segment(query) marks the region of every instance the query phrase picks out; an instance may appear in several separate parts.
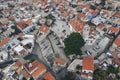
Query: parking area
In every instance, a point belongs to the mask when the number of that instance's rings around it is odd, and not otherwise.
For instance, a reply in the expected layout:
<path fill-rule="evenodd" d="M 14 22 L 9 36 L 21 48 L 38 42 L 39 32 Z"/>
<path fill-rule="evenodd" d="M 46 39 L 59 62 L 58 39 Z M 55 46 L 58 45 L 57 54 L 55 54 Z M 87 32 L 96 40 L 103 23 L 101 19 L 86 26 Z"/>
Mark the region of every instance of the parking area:
<path fill-rule="evenodd" d="M 100 39 L 101 38 L 97 39 L 95 43 L 92 45 L 85 45 L 82 49 L 82 51 L 84 55 L 93 56 L 97 56 L 98 53 L 102 51 L 102 50 L 99 46 L 98 44 L 102 38 Z"/>
<path fill-rule="evenodd" d="M 46 57 L 50 55 L 51 54 L 53 54 L 53 51 L 50 43 L 48 39 L 46 38 L 44 39 L 40 42 L 39 43 L 41 50 L 43 56 Z"/>
<path fill-rule="evenodd" d="M 66 60 L 67 61 L 69 60 L 67 59 L 63 50 L 63 47 L 60 42 L 58 37 L 56 36 L 58 35 L 51 34 L 49 35 L 48 36 L 48 37 L 51 43 L 54 50 L 55 55 L 54 53 L 54 55 L 58 57 L 60 57 Z"/>

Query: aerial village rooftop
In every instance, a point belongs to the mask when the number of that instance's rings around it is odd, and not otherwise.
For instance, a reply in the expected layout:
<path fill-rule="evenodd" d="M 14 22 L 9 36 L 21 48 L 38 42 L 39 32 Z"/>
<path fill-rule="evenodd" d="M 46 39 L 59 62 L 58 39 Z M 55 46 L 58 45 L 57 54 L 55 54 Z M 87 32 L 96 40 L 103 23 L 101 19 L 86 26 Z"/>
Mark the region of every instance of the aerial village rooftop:
<path fill-rule="evenodd" d="M 120 80 L 120 0 L 0 0 L 0 80 Z M 65 40 L 70 37 L 71 33 L 79 33 L 82 37 L 85 43 L 81 48 L 81 55 L 72 54 L 68 55 L 66 54 L 65 49 L 66 45 Z M 73 44 L 81 45 L 77 43 Z M 102 72 L 104 74 L 98 74 Z"/>

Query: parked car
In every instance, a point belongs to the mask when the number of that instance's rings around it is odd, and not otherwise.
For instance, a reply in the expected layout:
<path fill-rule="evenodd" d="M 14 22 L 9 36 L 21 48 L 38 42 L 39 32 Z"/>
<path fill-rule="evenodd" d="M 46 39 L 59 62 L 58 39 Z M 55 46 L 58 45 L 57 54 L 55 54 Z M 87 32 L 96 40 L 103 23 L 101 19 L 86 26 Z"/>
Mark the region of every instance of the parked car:
<path fill-rule="evenodd" d="M 85 53 L 90 56 L 91 56 L 91 52 L 86 50 Z"/>

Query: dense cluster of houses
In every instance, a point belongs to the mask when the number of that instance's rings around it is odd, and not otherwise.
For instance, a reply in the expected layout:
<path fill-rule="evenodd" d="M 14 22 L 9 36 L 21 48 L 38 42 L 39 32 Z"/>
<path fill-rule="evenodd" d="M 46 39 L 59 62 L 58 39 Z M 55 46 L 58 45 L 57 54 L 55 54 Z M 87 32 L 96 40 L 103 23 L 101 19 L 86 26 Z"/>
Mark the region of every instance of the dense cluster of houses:
<path fill-rule="evenodd" d="M 9 79 L 16 80 L 21 80 L 24 78 L 28 80 L 32 79 L 36 80 L 40 78 L 40 80 L 56 80 L 56 79 L 50 71 L 48 71 L 47 67 L 41 63 L 37 60 L 31 61 L 33 62 L 27 61 L 21 61 L 20 59 L 31 53 L 37 42 L 42 55 L 42 56 L 52 69 L 55 73 L 61 72 L 63 68 L 67 68 L 68 71 L 73 72 L 80 71 L 76 69 L 77 65 L 81 66 L 81 71 L 80 69 L 81 77 L 82 77 L 86 78 L 84 79 L 93 79 L 93 73 L 96 67 L 97 68 L 107 68 L 107 66 L 112 65 L 119 67 L 120 65 L 120 12 L 118 11 L 120 7 L 120 2 L 116 0 L 106 0 L 104 7 L 102 6 L 101 1 L 103 0 L 93 0 L 86 2 L 87 1 L 77 0 L 1 0 L 0 3 L 0 63 L 3 63 L 10 60 L 14 60 L 14 63 L 9 65 L 3 69 L 0 69 L 0 72 L 3 72 L 5 76 L 3 80 Z M 83 58 L 81 59 L 78 58 L 73 60 L 73 58 L 70 59 L 71 62 L 69 66 L 68 64 L 68 60 L 64 57 L 63 53 L 56 50 L 60 48 L 60 50 L 64 48 L 64 40 L 71 32 L 77 32 L 81 34 L 86 43 L 84 47 L 82 48 Z M 95 66 L 95 64 L 99 65 L 100 66 Z M 57 49 L 56 47 L 57 44 Z"/>

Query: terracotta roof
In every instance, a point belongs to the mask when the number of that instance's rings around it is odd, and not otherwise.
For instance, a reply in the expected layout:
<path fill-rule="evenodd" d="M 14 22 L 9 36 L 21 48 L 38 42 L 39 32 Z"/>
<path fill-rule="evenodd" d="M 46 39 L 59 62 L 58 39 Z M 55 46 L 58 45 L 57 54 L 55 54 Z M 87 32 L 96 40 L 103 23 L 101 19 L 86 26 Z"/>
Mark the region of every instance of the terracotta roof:
<path fill-rule="evenodd" d="M 29 72 L 31 72 L 37 67 L 37 63 L 36 65 L 33 61 L 33 63 L 28 63 L 28 62 L 24 64 L 24 65 Z M 29 67 L 30 64 L 31 64 L 33 66 Z"/>
<path fill-rule="evenodd" d="M 46 80 L 55 80 L 54 76 L 49 72 L 48 72 L 42 77 Z"/>
<path fill-rule="evenodd" d="M 78 6 L 80 7 L 84 7 L 86 5 L 80 2 L 78 2 Z"/>
<path fill-rule="evenodd" d="M 11 39 L 8 37 L 4 38 L 4 39 L 0 41 L 0 47 L 1 47 L 7 43 L 9 43 L 7 42 Z"/>
<path fill-rule="evenodd" d="M 89 11 L 90 7 L 89 5 L 85 5 L 86 12 L 87 11 Z"/>
<path fill-rule="evenodd" d="M 120 19 L 118 19 L 117 22 L 120 23 Z"/>
<path fill-rule="evenodd" d="M 41 75 L 46 71 L 46 67 L 42 64 L 37 61 L 34 61 L 33 64 L 34 66 L 38 67 L 38 69 L 32 73 L 32 75 L 35 79 L 36 78 Z"/>
<path fill-rule="evenodd" d="M 23 76 L 27 79 L 29 79 L 31 77 L 29 73 L 24 69 L 22 70 Z"/>
<path fill-rule="evenodd" d="M 42 0 L 44 1 L 40 2 L 41 6 L 43 6 L 47 5 L 48 0 Z"/>
<path fill-rule="evenodd" d="M 39 2 L 39 0 L 34 0 L 34 4 L 35 3 Z"/>
<path fill-rule="evenodd" d="M 101 11 L 105 14 L 109 14 L 110 13 L 106 10 L 102 9 Z"/>
<path fill-rule="evenodd" d="M 75 30 L 75 31 L 79 32 L 83 32 L 83 29 L 85 25 L 85 22 L 84 22 L 79 19 L 73 18 L 75 19 L 71 19 L 69 22 L 69 23 Z"/>
<path fill-rule="evenodd" d="M 83 59 L 83 63 L 82 70 L 90 70 L 94 71 L 94 57 L 88 57 Z"/>
<path fill-rule="evenodd" d="M 24 29 L 25 24 L 28 25 L 32 24 L 32 20 L 30 19 L 29 19 L 25 21 L 21 21 L 17 23 L 17 26 L 21 28 L 22 29 Z"/>
<path fill-rule="evenodd" d="M 25 63 L 24 65 L 27 71 L 29 71 L 30 74 L 32 74 L 33 78 L 37 78 L 42 74 L 44 74 L 42 73 L 46 71 L 46 67 L 42 64 L 40 63 L 36 60 L 31 63 Z"/>
<path fill-rule="evenodd" d="M 24 29 L 25 21 L 21 21 L 17 23 L 17 26 L 21 28 L 22 29 Z"/>
<path fill-rule="evenodd" d="M 99 29 L 104 29 L 105 27 L 105 25 L 103 24 L 101 24 L 99 25 L 98 26 Z"/>
<path fill-rule="evenodd" d="M 15 21 L 15 18 L 14 17 L 10 17 L 9 20 L 11 21 Z"/>
<path fill-rule="evenodd" d="M 19 66 L 18 67 L 22 66 L 22 64 L 18 59 L 15 63 L 15 66 Z"/>
<path fill-rule="evenodd" d="M 92 14 L 96 14 L 98 13 L 94 10 L 91 9 L 90 8 L 88 12 Z"/>
<path fill-rule="evenodd" d="M 116 12 L 113 16 L 117 16 L 120 17 L 120 12 Z"/>
<path fill-rule="evenodd" d="M 117 58 L 113 58 L 112 61 L 116 64 L 120 66 L 120 60 Z"/>
<path fill-rule="evenodd" d="M 117 44 L 115 45 L 120 46 L 120 35 L 119 35 L 114 42 L 114 44 Z"/>
<path fill-rule="evenodd" d="M 25 21 L 25 24 L 29 25 L 32 24 L 32 20 L 30 19 L 29 19 Z"/>
<path fill-rule="evenodd" d="M 82 13 L 78 13 L 77 16 L 84 17 L 86 17 L 86 15 Z"/>
<path fill-rule="evenodd" d="M 17 67 L 19 68 L 15 71 L 19 74 L 21 73 L 23 69 L 22 70 L 22 66 L 21 67 Z"/>
<path fill-rule="evenodd" d="M 54 62 L 57 63 L 64 65 L 66 62 L 64 59 L 60 58 L 56 58 L 55 57 Z"/>
<path fill-rule="evenodd" d="M 119 28 L 115 27 L 109 27 L 108 30 L 113 31 L 111 32 L 117 33 L 119 30 Z"/>
<path fill-rule="evenodd" d="M 61 12 L 61 16 L 65 18 L 71 14 L 72 14 L 72 11 L 68 11 L 66 12 L 65 10 L 62 14 Z"/>
<path fill-rule="evenodd" d="M 23 54 L 27 53 L 24 49 L 19 52 L 21 55 L 25 55 Z"/>
<path fill-rule="evenodd" d="M 53 3 L 53 4 L 57 4 L 56 5 L 60 3 L 61 3 L 62 0 L 54 0 Z"/>
<path fill-rule="evenodd" d="M 41 25 L 43 26 L 40 26 L 39 30 L 43 32 L 48 33 L 49 32 L 49 28 L 45 25 Z"/>
<path fill-rule="evenodd" d="M 58 10 L 62 13 L 64 12 L 63 6 L 58 6 Z"/>

